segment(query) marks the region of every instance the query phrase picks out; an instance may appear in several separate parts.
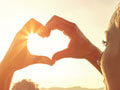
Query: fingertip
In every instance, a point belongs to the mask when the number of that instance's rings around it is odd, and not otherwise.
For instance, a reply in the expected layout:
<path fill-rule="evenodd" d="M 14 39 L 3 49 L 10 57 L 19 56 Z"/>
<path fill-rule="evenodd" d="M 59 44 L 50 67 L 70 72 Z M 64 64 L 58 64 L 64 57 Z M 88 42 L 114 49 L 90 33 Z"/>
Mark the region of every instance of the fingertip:
<path fill-rule="evenodd" d="M 50 29 L 49 31 L 48 29 L 44 27 L 44 29 L 43 27 L 39 33 L 40 36 L 44 38 L 47 37 L 49 37 L 50 33 Z"/>
<path fill-rule="evenodd" d="M 32 56 L 33 64 L 40 63 L 45 64 L 49 64 L 51 60 L 51 59 L 45 56 Z"/>
<path fill-rule="evenodd" d="M 51 63 L 52 64 L 48 64 L 51 66 L 55 65 Z"/>
<path fill-rule="evenodd" d="M 58 60 L 58 56 L 57 53 L 53 55 L 52 60 L 53 61 L 57 61 Z"/>
<path fill-rule="evenodd" d="M 62 51 L 60 52 L 58 52 L 53 55 L 52 59 L 54 62 L 62 58 L 63 58 L 63 56 Z"/>
<path fill-rule="evenodd" d="M 48 63 L 48 65 L 53 66 L 55 63 L 56 62 L 50 59 Z"/>

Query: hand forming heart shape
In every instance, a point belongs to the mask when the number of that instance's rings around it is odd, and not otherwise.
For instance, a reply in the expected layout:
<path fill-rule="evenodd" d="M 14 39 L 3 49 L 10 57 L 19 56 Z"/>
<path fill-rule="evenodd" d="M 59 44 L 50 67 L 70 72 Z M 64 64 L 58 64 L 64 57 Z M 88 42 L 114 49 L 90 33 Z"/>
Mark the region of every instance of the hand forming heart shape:
<path fill-rule="evenodd" d="M 89 42 L 89 41 L 83 34 L 76 25 L 76 24 L 70 22 L 62 18 L 57 16 L 53 16 L 47 23 L 42 33 L 41 34 L 42 37 L 46 37 L 50 36 L 51 31 L 55 30 L 56 29 L 57 29 L 64 32 L 64 34 L 68 36 L 70 38 L 70 42 L 67 48 L 62 51 L 60 51 L 54 54 L 52 58 L 53 63 L 54 65 L 55 61 L 60 59 L 63 58 L 71 57 L 72 58 L 83 58 L 87 59 L 91 58 L 91 57 L 93 53 L 96 54 L 95 56 L 99 57 L 99 54 L 100 50 L 99 50 L 93 45 Z M 92 63 L 96 64 L 96 62 L 90 61 Z"/>
<path fill-rule="evenodd" d="M 88 39 L 86 39 L 86 38 L 75 24 L 61 18 L 57 16 L 53 16 L 52 19 L 49 20 L 45 26 L 44 26 L 34 19 L 29 20 L 23 27 L 16 35 L 7 53 L 6 54 L 2 63 L 4 63 L 6 65 L 7 65 L 6 63 L 9 63 L 10 69 L 13 71 L 15 71 L 23 68 L 29 65 L 35 64 L 37 63 L 50 64 L 48 65 L 54 64 L 56 60 L 58 60 L 62 58 L 70 57 L 75 58 L 84 58 L 90 60 L 87 58 L 90 58 L 92 53 L 97 54 L 98 54 L 98 55 L 94 55 L 99 57 L 99 53 L 99 52 L 95 46 L 90 43 Z M 31 55 L 27 48 L 27 44 L 28 34 L 31 33 L 37 33 L 39 36 L 46 37 L 50 36 L 50 31 L 57 29 L 64 32 L 64 34 L 68 36 L 70 38 L 70 42 L 67 48 L 54 54 L 51 61 L 48 57 L 44 56 Z M 89 61 L 93 64 L 96 65 L 96 62 L 92 61 Z"/>
<path fill-rule="evenodd" d="M 58 60 L 62 58 L 70 57 L 75 58 L 84 58 L 88 59 L 90 57 L 91 53 L 95 53 L 95 50 L 96 51 L 99 51 L 94 49 L 96 49 L 83 34 L 75 24 L 61 18 L 57 16 L 53 16 L 47 23 L 45 26 L 41 26 L 43 25 L 39 26 L 41 27 L 37 26 L 37 30 L 35 27 L 34 30 L 35 32 L 33 33 L 36 33 L 42 37 L 46 37 L 50 36 L 51 31 L 57 29 L 64 32 L 64 34 L 68 36 L 71 39 L 69 44 L 67 48 L 54 54 L 52 58 L 52 64 L 54 64 L 56 60 Z M 29 26 L 32 28 L 33 28 L 33 26 Z M 28 32 L 31 33 L 31 32 L 32 31 Z M 96 53 L 97 54 L 99 53 L 97 52 Z M 37 23 L 39 23 L 38 21 Z M 53 43 L 54 45 L 54 42 Z"/>

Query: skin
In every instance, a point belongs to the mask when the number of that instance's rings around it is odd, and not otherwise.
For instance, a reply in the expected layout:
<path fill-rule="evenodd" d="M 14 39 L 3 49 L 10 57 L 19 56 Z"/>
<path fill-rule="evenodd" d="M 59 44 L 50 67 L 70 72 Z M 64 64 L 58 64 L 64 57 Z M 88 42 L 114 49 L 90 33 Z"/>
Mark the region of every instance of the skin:
<path fill-rule="evenodd" d="M 0 90 L 9 90 L 10 85 L 14 72 L 21 69 L 33 64 L 36 64 L 40 63 L 45 64 L 49 64 L 49 65 L 51 64 L 51 60 L 48 57 L 42 56 L 31 55 L 28 50 L 27 47 L 27 39 L 28 33 L 32 32 L 35 33 L 39 33 L 37 34 L 41 35 L 39 34 L 41 29 L 44 28 L 40 23 L 33 19 L 31 19 L 31 20 L 27 22 L 24 26 L 16 35 L 9 49 L 4 58 L 0 64 Z"/>
<path fill-rule="evenodd" d="M 71 58 L 80 58 L 78 59 L 84 58 L 88 60 L 103 76 L 104 78 L 104 82 L 106 86 L 106 90 L 119 90 L 120 88 L 120 77 L 119 79 L 120 73 L 120 69 L 119 71 L 120 65 L 120 54 L 119 56 L 120 50 L 120 37 L 119 39 L 120 33 L 120 27 L 119 23 L 120 17 L 120 11 L 116 10 L 111 19 L 109 27 L 107 31 L 106 32 L 106 38 L 107 42 L 105 52 L 104 50 L 103 55 L 100 50 L 88 41 L 88 39 L 83 35 L 75 24 L 68 21 L 64 19 L 57 16 L 53 16 L 50 21 L 46 24 L 46 27 L 44 31 L 43 36 L 49 37 L 51 31 L 55 29 L 57 29 L 64 32 L 64 34 L 68 36 L 71 40 L 68 46 L 65 50 L 58 52 L 52 57 L 53 61 L 52 63 L 53 63 L 54 65 L 55 61 L 62 59 L 63 58 L 73 57 Z M 100 63 L 100 67 L 97 63 L 97 61 L 98 59 Z"/>
<path fill-rule="evenodd" d="M 61 18 L 57 16 L 53 16 L 51 20 L 47 23 L 45 27 L 40 24 L 40 23 L 33 19 L 32 19 L 26 23 L 22 29 L 17 33 L 9 49 L 4 58 L 0 64 L 0 89 L 3 90 L 9 90 L 9 88 L 14 72 L 21 69 L 33 64 L 40 63 L 52 65 L 58 60 L 62 58 L 72 57 L 73 58 L 83 58 L 87 59 L 90 63 L 94 65 L 99 72 L 101 72 L 100 66 L 97 63 L 97 59 L 98 61 L 101 55 L 101 51 L 92 44 L 89 41 L 78 28 L 75 24 Z M 58 29 L 64 32 L 64 34 L 68 36 L 71 40 L 68 46 L 65 50 L 58 52 L 52 57 L 52 63 L 50 59 L 44 56 L 39 56 L 31 55 L 28 50 L 27 47 L 27 39 L 28 33 L 32 32 L 35 33 L 36 33 L 43 37 L 47 37 L 49 36 L 51 31 L 55 29 Z"/>
<path fill-rule="evenodd" d="M 54 54 L 52 58 L 52 64 L 53 64 L 58 60 L 62 59 L 63 58 L 69 58 L 67 57 L 75 58 L 79 58 L 79 59 L 83 58 L 88 60 L 92 65 L 96 67 L 96 68 L 101 74 L 101 70 L 100 67 L 97 62 L 97 60 L 100 60 L 101 55 L 102 55 L 100 50 L 91 43 L 90 42 L 83 34 L 77 26 L 77 25 L 62 18 L 57 16 L 53 16 L 48 22 L 45 27 L 43 31 L 44 31 L 41 36 L 46 37 L 48 37 L 53 30 L 57 29 L 61 31 L 71 39 L 69 45 L 68 44 L 68 48 L 65 49 Z"/>
<path fill-rule="evenodd" d="M 101 69 L 106 82 L 106 86 L 108 87 L 108 90 L 119 90 L 120 88 L 120 84 L 119 86 L 120 81 L 120 77 L 119 79 L 120 73 L 120 54 L 119 56 L 120 52 L 120 48 L 119 50 L 120 46 L 120 22 L 119 24 L 120 20 L 120 7 L 118 7 L 114 13 L 110 21 L 110 23 L 107 31 L 106 32 L 107 45 L 106 50 L 105 50 L 101 59 Z"/>
<path fill-rule="evenodd" d="M 120 70 L 119 72 L 120 64 L 120 54 L 119 56 L 120 50 L 119 51 L 120 46 L 119 48 L 120 44 L 119 41 L 115 40 L 119 37 L 120 33 L 120 32 L 113 31 L 112 34 L 112 36 L 114 36 L 113 40 L 112 41 L 112 42 L 108 40 L 108 43 L 106 48 L 101 59 L 101 69 L 105 80 L 106 86 L 109 88 L 106 90 L 119 90 L 120 88 L 119 84 L 120 82 L 119 75 L 120 77 Z"/>
<path fill-rule="evenodd" d="M 91 43 L 90 42 L 83 34 L 77 26 L 77 25 L 62 18 L 57 16 L 53 16 L 48 22 L 45 27 L 42 27 L 42 25 L 33 19 L 30 20 L 16 36 L 5 57 L 0 65 L 0 89 L 3 90 L 8 90 L 14 72 L 27 66 L 37 63 L 53 64 L 58 60 L 65 58 L 71 57 L 72 58 L 77 58 L 81 59 L 83 58 L 87 60 L 101 73 L 102 73 L 105 79 L 106 89 L 109 90 L 116 90 L 120 89 L 119 82 L 120 84 L 120 78 L 119 80 L 120 72 L 118 68 L 120 68 L 120 63 L 119 58 L 120 60 L 119 52 L 120 54 L 119 46 L 120 42 L 119 37 L 120 34 L 119 25 L 115 23 L 110 25 L 111 26 L 106 33 L 107 44 L 103 56 L 100 50 Z M 40 36 L 44 37 L 48 37 L 53 30 L 57 29 L 61 31 L 71 39 L 69 44 L 67 48 L 54 54 L 52 58 L 52 62 L 51 63 L 50 59 L 44 56 L 38 56 L 30 55 L 30 54 L 27 49 L 27 43 L 26 39 L 23 39 L 21 35 L 24 35 L 26 31 L 26 29 L 29 33 L 32 25 L 34 32 L 37 32 Z M 100 65 L 97 64 L 98 60 L 100 63 Z M 39 61 L 35 61 L 35 59 L 37 60 Z M 40 32 L 40 33 L 38 32 L 39 30 Z M 42 28 L 39 27 L 41 26 Z M 100 59 L 101 57 L 101 61 Z"/>

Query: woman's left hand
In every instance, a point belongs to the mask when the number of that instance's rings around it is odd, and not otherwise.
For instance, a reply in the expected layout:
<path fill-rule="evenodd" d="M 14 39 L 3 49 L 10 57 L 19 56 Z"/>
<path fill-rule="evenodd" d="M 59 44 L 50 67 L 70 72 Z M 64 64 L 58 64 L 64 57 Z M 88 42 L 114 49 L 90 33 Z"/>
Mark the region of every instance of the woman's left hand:
<path fill-rule="evenodd" d="M 41 56 L 31 55 L 27 48 L 27 38 L 29 33 L 31 32 L 35 33 L 39 33 L 41 28 L 45 27 L 37 21 L 33 19 L 32 19 L 28 21 L 24 26 L 16 35 L 8 51 L 5 56 L 3 61 L 2 62 L 3 66 L 8 68 L 14 71 L 18 70 L 33 64 L 39 63 L 48 64 L 50 65 L 51 61 L 48 57 L 44 56 Z"/>

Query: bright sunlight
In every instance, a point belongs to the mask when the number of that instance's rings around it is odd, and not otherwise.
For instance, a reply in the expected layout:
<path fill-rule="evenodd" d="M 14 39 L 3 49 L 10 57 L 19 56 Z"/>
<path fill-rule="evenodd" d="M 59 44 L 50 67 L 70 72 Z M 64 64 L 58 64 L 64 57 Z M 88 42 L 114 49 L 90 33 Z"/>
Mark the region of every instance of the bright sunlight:
<path fill-rule="evenodd" d="M 27 45 L 29 50 L 31 54 L 35 55 L 39 55 L 46 56 L 50 58 L 52 58 L 53 54 L 55 54 L 55 53 L 64 49 L 67 48 L 70 40 L 69 37 L 65 36 L 63 33 L 63 32 L 56 30 L 54 31 L 52 31 L 50 36 L 47 38 L 43 38 L 36 34 L 30 33 L 28 36 L 28 44 Z"/>
<path fill-rule="evenodd" d="M 50 19 L 53 15 L 57 15 L 66 19 L 76 24 L 89 40 L 102 51 L 104 51 L 104 47 L 101 41 L 105 39 L 104 31 L 105 31 L 108 24 L 110 18 L 115 8 L 113 7 L 117 5 L 117 4 L 119 0 L 109 0 L 109 2 L 106 0 L 93 0 L 92 2 L 89 0 L 69 0 L 69 4 L 68 5 L 68 0 L 16 0 L 1 0 L 1 4 L 0 2 L 1 8 L 1 15 L 0 19 L 1 27 L 0 39 L 1 43 L 0 48 L 0 56 L 1 60 L 2 60 L 12 41 L 17 31 L 21 29 L 25 23 L 27 21 L 31 18 L 34 18 L 45 26 L 46 24 Z M 13 78 L 12 83 L 14 83 L 23 79 L 32 79 L 32 80 L 40 85 L 40 87 L 67 87 L 78 86 L 88 88 L 97 88 L 102 87 L 104 86 L 103 79 L 102 75 L 86 60 L 70 58 L 66 58 L 58 61 L 52 67 L 48 65 L 44 64 L 38 64 L 32 65 L 16 72 L 15 73 Z M 29 51 L 31 54 L 47 56 L 51 58 L 55 52 L 59 51 L 67 47 L 70 39 L 61 32 L 56 30 L 52 32 L 51 33 L 49 37 L 50 38 L 43 38 L 34 33 L 29 34 L 27 48 L 28 46 Z M 103 13 L 102 15 L 103 11 L 105 11 L 104 14 Z M 26 32 L 27 34 L 31 32 Z"/>

